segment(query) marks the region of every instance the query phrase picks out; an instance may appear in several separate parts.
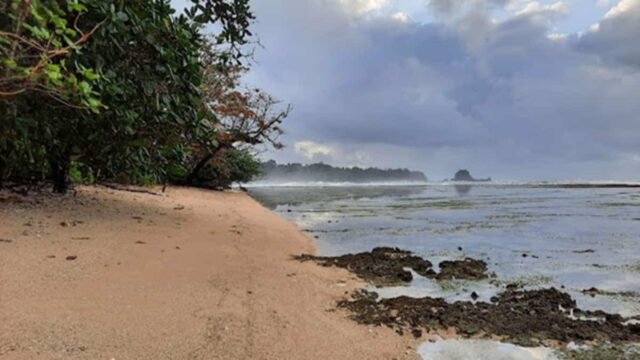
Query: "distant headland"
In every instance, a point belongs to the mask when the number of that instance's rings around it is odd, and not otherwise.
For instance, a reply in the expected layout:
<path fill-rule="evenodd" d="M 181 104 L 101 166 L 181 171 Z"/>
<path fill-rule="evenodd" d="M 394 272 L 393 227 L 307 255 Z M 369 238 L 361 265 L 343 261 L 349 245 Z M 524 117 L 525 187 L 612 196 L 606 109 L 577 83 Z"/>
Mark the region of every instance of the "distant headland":
<path fill-rule="evenodd" d="M 261 163 L 261 169 L 262 175 L 255 180 L 262 182 L 286 183 L 295 182 L 316 182 L 339 183 L 377 183 L 400 182 L 427 182 L 427 177 L 423 172 L 406 169 L 389 169 L 350 167 L 335 167 L 322 163 L 316 163 L 307 165 L 298 163 L 278 164 L 272 160 Z"/>
<path fill-rule="evenodd" d="M 452 180 L 452 181 L 456 181 L 477 182 L 489 182 L 493 180 L 490 177 L 485 179 L 476 179 L 472 176 L 468 170 L 464 169 L 457 171 Z"/>

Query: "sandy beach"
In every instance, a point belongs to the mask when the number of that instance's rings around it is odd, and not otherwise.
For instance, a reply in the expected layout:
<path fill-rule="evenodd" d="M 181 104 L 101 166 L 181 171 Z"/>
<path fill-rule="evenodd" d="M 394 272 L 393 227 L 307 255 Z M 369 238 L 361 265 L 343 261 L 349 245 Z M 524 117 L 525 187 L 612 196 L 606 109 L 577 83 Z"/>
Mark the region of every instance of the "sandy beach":
<path fill-rule="evenodd" d="M 291 255 L 315 252 L 312 239 L 298 230 L 295 225 L 277 216 L 243 193 L 210 191 L 171 187 L 159 196 L 94 187 L 79 187 L 76 194 L 63 197 L 22 197 L 0 192 L 0 359 L 335 359 L 416 359 L 415 340 L 395 335 L 391 329 L 362 326 L 350 320 L 345 312 L 336 309 L 335 302 L 363 284 L 345 270 L 292 261 Z"/>

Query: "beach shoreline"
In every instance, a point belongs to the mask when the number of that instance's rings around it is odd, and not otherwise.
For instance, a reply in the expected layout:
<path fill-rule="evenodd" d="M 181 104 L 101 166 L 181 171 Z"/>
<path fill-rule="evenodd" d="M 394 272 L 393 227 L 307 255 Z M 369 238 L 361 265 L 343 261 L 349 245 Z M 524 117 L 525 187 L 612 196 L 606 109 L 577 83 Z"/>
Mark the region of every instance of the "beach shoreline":
<path fill-rule="evenodd" d="M 421 340 L 398 336 L 391 329 L 358 325 L 342 310 L 336 310 L 336 302 L 351 293 L 365 284 L 346 270 L 293 261 L 290 256 L 305 253 L 316 254 L 312 238 L 299 230 L 296 225 L 278 216 L 242 192 L 216 192 L 191 188 L 170 187 L 163 193 L 157 188 L 158 195 L 120 191 L 97 186 L 81 186 L 75 195 L 22 197 L 0 192 L 0 296 L 0 359 L 355 359 L 418 359 L 415 349 Z"/>

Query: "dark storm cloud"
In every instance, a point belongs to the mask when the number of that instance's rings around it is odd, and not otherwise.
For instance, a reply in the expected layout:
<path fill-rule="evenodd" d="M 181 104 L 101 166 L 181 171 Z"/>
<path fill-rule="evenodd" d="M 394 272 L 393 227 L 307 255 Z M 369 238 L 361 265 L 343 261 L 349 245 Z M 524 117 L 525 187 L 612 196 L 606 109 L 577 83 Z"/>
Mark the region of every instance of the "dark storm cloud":
<path fill-rule="evenodd" d="M 303 160 L 293 145 L 299 141 L 308 141 L 330 147 L 333 151 L 321 156 L 341 165 L 394 166 L 398 163 L 446 176 L 458 166 L 478 164 L 496 177 L 640 177 L 640 130 L 639 113 L 640 73 L 626 68 L 637 60 L 640 43 L 631 40 L 631 35 L 640 36 L 637 18 L 640 7 L 635 5 L 622 16 L 603 20 L 598 31 L 581 36 L 550 36 L 553 19 L 562 14 L 562 6 L 540 6 L 501 21 L 493 21 L 490 9 L 510 2 L 494 0 L 469 2 L 472 6 L 460 7 L 461 1 L 431 1 L 429 6 L 456 19 L 424 24 L 384 15 L 361 14 L 345 8 L 339 0 L 271 0 L 254 2 L 259 22 L 255 28 L 266 48 L 259 51 L 252 75 L 247 79 L 295 105 L 295 110 L 286 127 L 289 149 L 275 156 L 281 160 Z M 401 154 L 401 161 L 389 156 L 389 152 Z M 372 1 L 358 0 L 365 5 Z"/>

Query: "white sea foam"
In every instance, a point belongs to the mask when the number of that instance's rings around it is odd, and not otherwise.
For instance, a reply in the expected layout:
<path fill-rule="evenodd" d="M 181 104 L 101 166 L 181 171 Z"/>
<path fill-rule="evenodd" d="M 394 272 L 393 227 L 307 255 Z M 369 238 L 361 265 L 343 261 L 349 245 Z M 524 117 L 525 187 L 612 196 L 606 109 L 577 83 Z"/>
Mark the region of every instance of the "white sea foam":
<path fill-rule="evenodd" d="M 551 349 L 541 347 L 535 348 L 529 348 L 519 347 L 514 345 L 485 340 L 445 340 L 432 343 L 426 343 L 420 346 L 418 350 L 421 357 L 425 360 L 559 360 Z"/>

